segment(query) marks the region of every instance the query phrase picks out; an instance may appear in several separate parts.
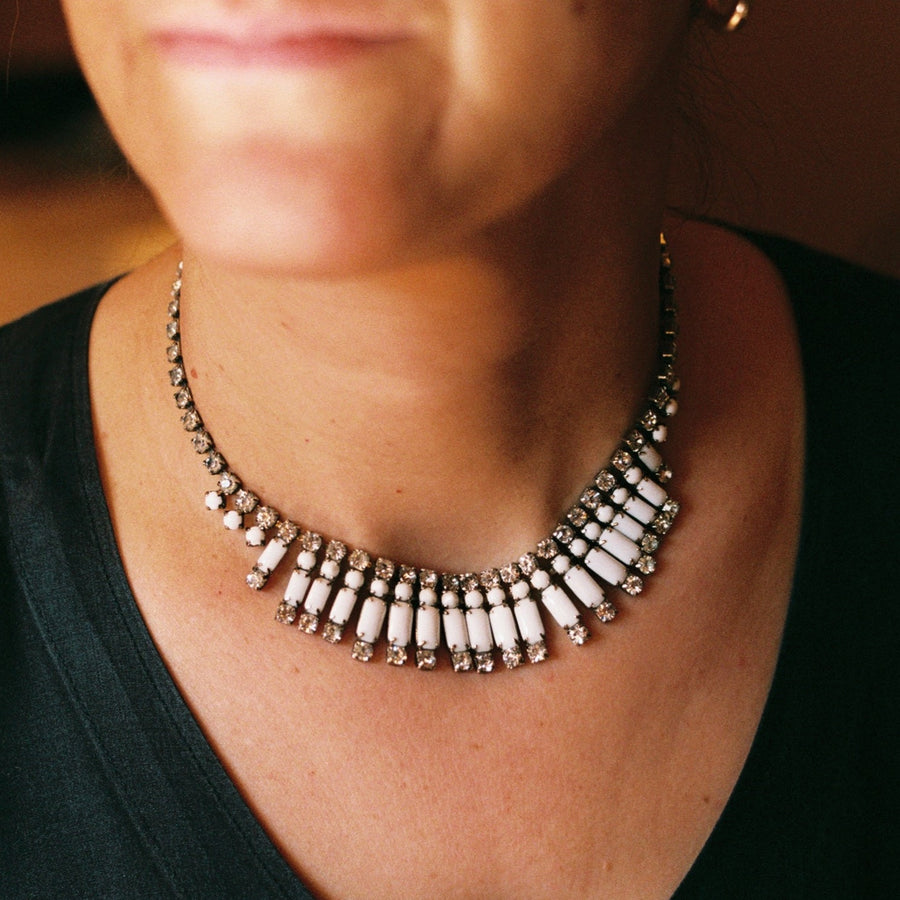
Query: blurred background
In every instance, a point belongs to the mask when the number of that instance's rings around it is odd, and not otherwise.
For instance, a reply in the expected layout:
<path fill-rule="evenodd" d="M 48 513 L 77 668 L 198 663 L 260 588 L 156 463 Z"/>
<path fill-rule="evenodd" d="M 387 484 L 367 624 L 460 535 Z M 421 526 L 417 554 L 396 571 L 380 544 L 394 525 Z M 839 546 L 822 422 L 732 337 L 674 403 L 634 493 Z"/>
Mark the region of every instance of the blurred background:
<path fill-rule="evenodd" d="M 900 4 L 895 0 L 794 0 L 789 4 L 756 0 L 748 26 L 736 36 L 718 36 L 700 28 L 691 73 L 691 128 L 677 158 L 671 202 L 742 226 L 782 234 L 875 269 L 900 277 L 900 179 L 898 175 L 900 128 Z M 162 248 L 171 238 L 150 197 L 118 153 L 76 68 L 56 0 L 0 0 L 0 44 L 3 69 L 0 90 L 0 320 L 8 319 L 42 303 L 133 266 Z"/>

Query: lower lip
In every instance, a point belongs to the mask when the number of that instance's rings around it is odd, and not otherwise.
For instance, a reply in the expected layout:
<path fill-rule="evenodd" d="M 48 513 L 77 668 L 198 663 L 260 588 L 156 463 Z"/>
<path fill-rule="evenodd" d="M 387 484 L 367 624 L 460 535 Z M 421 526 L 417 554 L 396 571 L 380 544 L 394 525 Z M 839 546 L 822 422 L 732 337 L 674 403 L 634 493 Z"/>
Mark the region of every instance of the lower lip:
<path fill-rule="evenodd" d="M 220 67 L 241 68 L 260 67 L 283 68 L 308 68 L 329 66 L 353 59 L 399 42 L 400 38 L 371 39 L 352 36 L 325 34 L 258 40 L 238 40 L 213 34 L 179 33 L 166 32 L 154 36 L 154 41 L 167 57 L 183 64 L 201 67 Z"/>

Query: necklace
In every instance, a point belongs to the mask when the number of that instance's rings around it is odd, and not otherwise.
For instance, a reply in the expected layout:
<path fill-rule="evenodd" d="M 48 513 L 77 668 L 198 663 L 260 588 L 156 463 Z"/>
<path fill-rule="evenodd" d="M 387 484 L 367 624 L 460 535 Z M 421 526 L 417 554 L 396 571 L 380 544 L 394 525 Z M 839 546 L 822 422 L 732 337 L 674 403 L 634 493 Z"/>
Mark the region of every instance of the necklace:
<path fill-rule="evenodd" d="M 670 257 L 661 234 L 659 286 L 660 296 L 658 364 L 650 395 L 636 423 L 625 434 L 614 453 L 549 535 L 516 561 L 478 573 L 441 573 L 391 561 L 309 530 L 288 519 L 248 489 L 217 448 L 192 397 L 181 349 L 180 310 L 183 264 L 179 264 L 168 307 L 167 354 L 175 401 L 193 448 L 217 485 L 204 496 L 207 509 L 219 512 L 226 530 L 242 532 L 248 548 L 263 548 L 245 580 L 250 588 L 261 591 L 290 550 L 299 551 L 275 614 L 276 621 L 313 635 L 320 629 L 326 641 L 339 643 L 357 607 L 353 659 L 371 661 L 386 625 L 386 661 L 393 665 L 405 665 L 414 644 L 416 665 L 425 671 L 436 667 L 442 639 L 455 671 L 492 672 L 497 651 L 507 668 L 548 659 L 542 610 L 550 615 L 576 646 L 584 644 L 591 636 L 578 605 L 594 612 L 601 623 L 611 623 L 618 610 L 606 593 L 614 588 L 633 598 L 642 592 L 646 578 L 656 570 L 656 554 L 680 507 L 664 487 L 672 477 L 657 448 L 666 438 L 666 420 L 676 412 L 679 383 L 674 373 L 677 325 Z"/>

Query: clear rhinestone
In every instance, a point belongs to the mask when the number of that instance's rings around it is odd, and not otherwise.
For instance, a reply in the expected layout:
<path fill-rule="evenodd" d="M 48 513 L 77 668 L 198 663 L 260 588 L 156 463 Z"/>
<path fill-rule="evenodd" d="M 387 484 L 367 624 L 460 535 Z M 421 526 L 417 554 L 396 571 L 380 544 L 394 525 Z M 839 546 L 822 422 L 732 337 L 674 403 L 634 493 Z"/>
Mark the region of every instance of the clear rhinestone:
<path fill-rule="evenodd" d="M 374 654 L 374 646 L 370 643 L 362 640 L 358 640 L 354 642 L 351 653 L 352 657 L 357 660 L 363 662 L 369 662 L 372 658 Z"/>
<path fill-rule="evenodd" d="M 252 492 L 245 490 L 239 490 L 234 497 L 234 504 L 236 509 L 243 514 L 248 514 L 253 512 L 258 505 L 258 498 Z"/>
<path fill-rule="evenodd" d="M 673 476 L 672 470 L 667 466 L 663 465 L 658 468 L 655 474 L 657 479 L 660 484 L 664 484 L 669 482 Z"/>
<path fill-rule="evenodd" d="M 438 575 L 435 571 L 427 569 L 423 569 L 419 571 L 419 580 L 421 588 L 436 590 L 440 579 Z"/>
<path fill-rule="evenodd" d="M 583 623 L 580 621 L 573 625 L 564 627 L 567 635 L 572 642 L 577 645 L 583 645 L 590 639 L 590 632 Z"/>
<path fill-rule="evenodd" d="M 386 654 L 386 660 L 388 664 L 398 666 L 404 665 L 408 657 L 406 647 L 392 644 L 387 647 Z"/>
<path fill-rule="evenodd" d="M 541 640 L 526 646 L 526 652 L 530 663 L 538 663 L 546 660 L 549 656 L 545 641 Z"/>
<path fill-rule="evenodd" d="M 647 410 L 641 418 L 640 423 L 642 427 L 648 431 L 652 431 L 658 424 L 659 420 L 658 414 L 652 410 Z"/>
<path fill-rule="evenodd" d="M 203 464 L 211 474 L 219 474 L 226 468 L 227 464 L 225 458 L 217 451 L 212 451 L 203 459 Z"/>
<path fill-rule="evenodd" d="M 462 651 L 455 651 L 451 653 L 452 664 L 455 672 L 468 672 L 472 670 L 473 665 L 471 655 L 467 649 Z"/>
<path fill-rule="evenodd" d="M 308 612 L 304 612 L 299 616 L 298 626 L 300 630 L 308 634 L 313 634 L 317 631 L 319 623 L 319 619 L 318 615 Z"/>
<path fill-rule="evenodd" d="M 378 558 L 375 563 L 374 568 L 374 573 L 376 578 L 388 581 L 393 577 L 395 569 L 395 564 L 391 560 L 384 558 Z M 350 566 L 355 568 L 353 555 L 351 553 Z"/>
<path fill-rule="evenodd" d="M 417 577 L 417 571 L 414 567 L 403 565 L 399 566 L 398 582 L 405 584 L 415 584 Z"/>
<path fill-rule="evenodd" d="M 526 553 L 518 559 L 518 565 L 523 576 L 527 578 L 531 576 L 537 569 L 537 560 L 534 554 L 530 553 Z"/>
<path fill-rule="evenodd" d="M 517 645 L 502 651 L 502 658 L 503 662 L 508 669 L 518 668 L 524 661 L 524 657 L 521 650 Z"/>
<path fill-rule="evenodd" d="M 667 534 L 671 528 L 673 523 L 671 518 L 668 515 L 660 513 L 651 522 L 651 526 L 658 534 L 662 535 Z"/>
<path fill-rule="evenodd" d="M 275 526 L 279 519 L 279 514 L 274 508 L 266 506 L 258 508 L 256 515 L 256 521 L 258 526 L 264 531 L 268 530 Z"/>
<path fill-rule="evenodd" d="M 346 545 L 339 541 L 333 540 L 328 543 L 325 554 L 327 559 L 336 562 L 341 562 L 346 555 L 347 551 Z"/>
<path fill-rule="evenodd" d="M 548 538 L 539 542 L 537 548 L 537 555 L 542 559 L 548 560 L 553 558 L 559 554 L 559 550 L 558 546 L 554 540 Z"/>
<path fill-rule="evenodd" d="M 639 576 L 631 574 L 626 577 L 620 586 L 625 592 L 632 596 L 636 596 L 642 592 L 643 588 L 643 581 Z"/>
<path fill-rule="evenodd" d="M 170 317 L 175 318 L 179 317 L 179 302 L 177 296 L 173 296 L 173 298 L 168 305 L 168 313 Z M 180 285 L 176 288 L 173 284 L 173 293 L 177 294 L 180 289 Z"/>
<path fill-rule="evenodd" d="M 665 387 L 661 386 L 653 394 L 650 399 L 659 409 L 663 409 L 670 399 L 670 395 Z"/>
<path fill-rule="evenodd" d="M 253 590 L 261 590 L 265 585 L 268 579 L 268 574 L 263 571 L 256 566 L 254 566 L 246 577 L 246 582 Z"/>
<path fill-rule="evenodd" d="M 650 575 L 656 570 L 656 561 L 651 555 L 644 555 L 639 558 L 635 566 L 643 575 Z"/>
<path fill-rule="evenodd" d="M 166 325 L 166 336 L 171 340 L 176 339 L 179 335 L 179 325 L 177 321 L 169 321 Z"/>
<path fill-rule="evenodd" d="M 299 527 L 288 519 L 279 523 L 276 532 L 278 539 L 285 545 L 292 543 L 296 538 L 299 532 Z"/>
<path fill-rule="evenodd" d="M 482 587 L 486 590 L 490 590 L 493 588 L 498 587 L 501 583 L 500 571 L 494 567 L 490 569 L 487 569 L 480 573 L 479 580 Z"/>
<path fill-rule="evenodd" d="M 179 363 L 181 360 L 181 352 L 180 343 L 176 341 L 169 345 L 166 350 L 167 358 L 170 363 Z"/>
<path fill-rule="evenodd" d="M 441 576 L 441 584 L 443 592 L 459 592 L 461 585 L 460 576 L 452 573 L 443 573 Z"/>
<path fill-rule="evenodd" d="M 297 616 L 297 607 L 285 601 L 282 601 L 277 608 L 275 616 L 275 621 L 281 624 L 289 625 L 294 623 Z"/>
<path fill-rule="evenodd" d="M 302 550 L 317 553 L 322 544 L 322 536 L 316 533 L 308 531 L 304 531 L 300 538 L 300 545 Z"/>
<path fill-rule="evenodd" d="M 462 576 L 461 583 L 462 590 L 466 593 L 478 591 L 481 585 L 479 576 L 473 573 L 467 573 Z"/>
<path fill-rule="evenodd" d="M 630 450 L 636 453 L 640 451 L 646 444 L 646 438 L 639 430 L 633 430 L 625 437 L 625 442 L 628 446 Z"/>
<path fill-rule="evenodd" d="M 617 480 L 613 474 L 606 470 L 601 470 L 595 478 L 595 484 L 602 492 L 608 492 L 614 489 L 617 485 Z"/>
<path fill-rule="evenodd" d="M 602 502 L 602 496 L 598 490 L 588 487 L 582 494 L 580 498 L 580 502 L 587 510 L 595 510 Z"/>
<path fill-rule="evenodd" d="M 175 393 L 174 395 L 176 406 L 181 409 L 186 409 L 193 404 L 193 400 L 191 392 L 189 388 L 185 386 Z"/>
<path fill-rule="evenodd" d="M 614 604 L 609 601 L 604 600 L 595 608 L 595 612 L 598 618 L 602 623 L 607 624 L 613 621 L 616 616 L 618 611 Z"/>
<path fill-rule="evenodd" d="M 499 572 L 502 581 L 506 584 L 513 584 L 521 579 L 521 571 L 516 563 L 510 563 L 501 568 Z"/>
<path fill-rule="evenodd" d="M 325 623 L 323 634 L 323 638 L 330 643 L 335 644 L 340 642 L 342 638 L 344 630 L 344 624 L 330 620 Z"/>
<path fill-rule="evenodd" d="M 574 527 L 579 529 L 585 526 L 589 520 L 589 515 L 587 511 L 580 507 L 574 507 L 568 512 L 567 517 Z"/>
<path fill-rule="evenodd" d="M 650 533 L 645 533 L 641 539 L 640 548 L 646 553 L 650 554 L 655 552 L 658 550 L 660 542 L 658 536 Z"/>
<path fill-rule="evenodd" d="M 195 452 L 199 454 L 206 454 L 213 446 L 213 442 L 210 434 L 204 430 L 198 430 L 193 435 L 191 439 L 191 444 Z"/>
<path fill-rule="evenodd" d="M 553 537 L 562 544 L 567 545 L 571 544 L 575 537 L 574 529 L 568 525 L 562 525 L 557 527 L 553 534 Z"/>
<path fill-rule="evenodd" d="M 625 450 L 619 449 L 613 455 L 610 461 L 613 466 L 621 471 L 624 471 L 632 466 L 633 462 L 633 456 Z"/>
<path fill-rule="evenodd" d="M 680 503 L 672 498 L 666 500 L 661 508 L 661 512 L 673 518 L 680 512 Z"/>
<path fill-rule="evenodd" d="M 198 411 L 194 408 L 190 408 L 182 415 L 181 420 L 183 426 L 185 430 L 190 432 L 195 431 L 202 426 L 202 420 Z"/>
<path fill-rule="evenodd" d="M 186 379 L 186 375 L 183 366 L 178 365 L 169 370 L 169 375 L 171 386 L 180 386 L 184 384 Z"/>
<path fill-rule="evenodd" d="M 492 651 L 486 651 L 484 652 L 476 652 L 474 655 L 475 668 L 478 673 L 489 673 L 493 671 L 494 665 L 494 659 Z"/>
<path fill-rule="evenodd" d="M 228 495 L 236 493 L 241 486 L 239 478 L 230 472 L 226 471 L 219 476 L 218 485 L 222 492 Z"/>
<path fill-rule="evenodd" d="M 437 664 L 437 655 L 434 650 L 426 649 L 418 649 L 416 653 L 416 664 L 419 669 L 429 671 L 435 669 Z"/>
<path fill-rule="evenodd" d="M 371 558 L 367 552 L 359 549 L 354 549 L 350 554 L 348 561 L 350 567 L 357 570 L 362 571 L 369 567 L 371 563 Z"/>

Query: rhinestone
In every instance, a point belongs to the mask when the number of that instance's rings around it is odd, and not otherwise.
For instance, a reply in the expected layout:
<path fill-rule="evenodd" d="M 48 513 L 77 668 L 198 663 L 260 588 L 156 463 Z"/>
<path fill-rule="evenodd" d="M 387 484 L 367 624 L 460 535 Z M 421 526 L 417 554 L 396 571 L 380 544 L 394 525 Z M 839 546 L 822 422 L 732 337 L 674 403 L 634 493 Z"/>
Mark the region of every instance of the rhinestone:
<path fill-rule="evenodd" d="M 398 579 L 400 583 L 414 585 L 417 578 L 417 572 L 415 568 L 410 566 L 400 565 Z"/>
<path fill-rule="evenodd" d="M 596 486 L 603 492 L 608 492 L 614 489 L 617 485 L 617 480 L 613 474 L 606 470 L 601 470 L 596 477 L 595 482 Z"/>
<path fill-rule="evenodd" d="M 631 454 L 624 450 L 619 449 L 615 452 L 611 458 L 611 462 L 613 466 L 621 471 L 624 471 L 632 466 L 633 462 L 633 458 Z"/>
<path fill-rule="evenodd" d="M 537 561 L 535 555 L 531 553 L 527 553 L 519 558 L 518 565 L 524 577 L 529 577 L 537 570 Z"/>
<path fill-rule="evenodd" d="M 548 538 L 541 541 L 537 547 L 537 556 L 543 559 L 551 559 L 559 554 L 558 546 L 554 540 Z"/>
<path fill-rule="evenodd" d="M 177 296 L 173 296 L 173 298 L 168 305 L 168 313 L 170 317 L 175 318 L 179 317 L 179 304 Z M 173 292 L 177 294 L 177 291 L 180 290 L 180 285 L 176 288 L 173 284 Z"/>
<path fill-rule="evenodd" d="M 322 540 L 321 536 L 316 533 L 308 531 L 304 531 L 301 536 L 300 541 L 301 548 L 305 551 L 316 553 L 321 548 Z"/>
<path fill-rule="evenodd" d="M 225 469 L 227 465 L 226 461 L 222 455 L 216 451 L 211 451 L 203 461 L 204 466 L 206 467 L 211 474 L 219 474 Z"/>
<path fill-rule="evenodd" d="M 299 616 L 298 626 L 300 630 L 308 634 L 313 634 L 318 630 L 319 619 L 318 615 L 308 612 L 304 612 Z"/>
<path fill-rule="evenodd" d="M 455 672 L 467 672 L 471 671 L 473 666 L 471 656 L 468 650 L 452 652 L 451 656 L 453 667 Z"/>
<path fill-rule="evenodd" d="M 336 562 L 342 561 L 348 551 L 346 545 L 339 541 L 334 540 L 329 542 L 326 548 L 326 559 Z"/>
<path fill-rule="evenodd" d="M 676 517 L 680 509 L 680 503 L 673 499 L 666 500 L 661 508 L 661 512 L 672 518 Z"/>
<path fill-rule="evenodd" d="M 666 466 L 660 466 L 655 473 L 657 479 L 660 484 L 664 484 L 669 482 L 673 476 L 672 470 Z"/>
<path fill-rule="evenodd" d="M 371 563 L 371 559 L 369 555 L 365 550 L 355 549 L 349 555 L 348 563 L 351 568 L 362 571 L 369 567 Z M 393 568 L 393 563 L 390 567 Z"/>
<path fill-rule="evenodd" d="M 639 431 L 633 430 L 626 436 L 625 441 L 631 451 L 637 453 L 646 445 L 646 437 Z"/>
<path fill-rule="evenodd" d="M 323 638 L 330 643 L 335 644 L 341 641 L 344 629 L 344 624 L 338 623 L 330 620 L 325 623 L 323 634 Z"/>
<path fill-rule="evenodd" d="M 584 624 L 580 622 L 573 625 L 564 627 L 567 635 L 573 643 L 580 646 L 586 643 L 590 637 L 590 633 Z"/>
<path fill-rule="evenodd" d="M 620 586 L 627 593 L 632 596 L 636 596 L 642 592 L 643 588 L 643 582 L 641 578 L 635 575 L 628 575 L 624 580 Z"/>
<path fill-rule="evenodd" d="M 651 523 L 651 527 L 659 534 L 662 535 L 666 534 L 670 530 L 673 523 L 670 517 L 661 513 L 654 518 Z"/>
<path fill-rule="evenodd" d="M 171 321 L 166 324 L 166 335 L 171 341 L 177 338 L 179 334 L 179 326 L 177 321 Z"/>
<path fill-rule="evenodd" d="M 663 409 L 670 399 L 670 395 L 665 387 L 661 386 L 653 394 L 650 399 L 659 409 Z"/>
<path fill-rule="evenodd" d="M 185 371 L 183 366 L 178 365 L 169 370 L 169 375 L 171 386 L 180 386 L 184 384 L 186 379 Z"/>
<path fill-rule="evenodd" d="M 485 570 L 480 574 L 479 579 L 481 585 L 484 589 L 489 590 L 500 585 L 501 581 L 500 571 L 494 568 Z"/>
<path fill-rule="evenodd" d="M 378 558 L 375 563 L 374 572 L 376 578 L 388 581 L 393 577 L 395 569 L 395 565 L 391 560 L 384 558 Z M 351 567 L 357 568 L 354 562 L 354 554 L 351 554 L 350 563 Z M 365 568 L 365 565 L 360 568 Z"/>
<path fill-rule="evenodd" d="M 546 660 L 549 655 L 545 642 L 542 640 L 526 645 L 526 652 L 530 663 L 538 663 Z"/>
<path fill-rule="evenodd" d="M 646 553 L 650 554 L 656 552 L 659 547 L 660 542 L 658 536 L 650 533 L 645 533 L 641 540 L 640 547 Z"/>
<path fill-rule="evenodd" d="M 190 408 L 182 415 L 181 420 L 183 426 L 185 430 L 190 432 L 195 431 L 202 426 L 202 420 L 198 412 L 195 408 Z"/>
<path fill-rule="evenodd" d="M 595 608 L 595 612 L 598 618 L 602 623 L 607 624 L 614 620 L 618 611 L 614 604 L 609 601 L 604 600 Z"/>
<path fill-rule="evenodd" d="M 557 527 L 553 534 L 553 537 L 562 544 L 566 545 L 570 544 L 575 537 L 575 533 L 572 527 L 568 525 L 562 525 Z"/>
<path fill-rule="evenodd" d="M 501 580 L 506 584 L 513 584 L 521 579 L 521 572 L 518 566 L 514 563 L 510 563 L 500 569 L 499 572 Z"/>
<path fill-rule="evenodd" d="M 186 409 L 192 405 L 193 401 L 192 395 L 190 389 L 185 386 L 175 393 L 174 395 L 176 406 L 181 409 Z"/>
<path fill-rule="evenodd" d="M 638 559 L 635 565 L 639 572 L 645 575 L 650 575 L 656 570 L 656 561 L 651 555 L 644 555 Z"/>
<path fill-rule="evenodd" d="M 594 488 L 587 488 L 582 494 L 579 502 L 588 510 L 595 510 L 602 502 L 602 495 Z"/>
<path fill-rule="evenodd" d="M 268 579 L 268 573 L 264 572 L 255 565 L 246 577 L 246 582 L 253 590 L 261 590 L 265 585 Z"/>
<path fill-rule="evenodd" d="M 462 576 L 461 585 L 462 590 L 466 593 L 478 591 L 481 585 L 479 576 L 473 573 L 467 573 Z"/>
<path fill-rule="evenodd" d="M 256 515 L 256 521 L 258 526 L 265 531 L 275 526 L 279 519 L 279 514 L 273 507 L 263 506 L 258 509 Z"/>
<path fill-rule="evenodd" d="M 475 668 L 478 673 L 489 673 L 493 671 L 494 665 L 494 660 L 492 652 L 487 651 L 485 652 L 477 652 L 474 654 L 475 660 Z"/>
<path fill-rule="evenodd" d="M 507 668 L 510 669 L 516 668 L 524 662 L 524 658 L 521 649 L 517 646 L 513 646 L 502 651 L 502 659 Z"/>
<path fill-rule="evenodd" d="M 191 444 L 195 452 L 199 454 L 206 454 L 213 446 L 213 442 L 210 434 L 204 430 L 198 430 L 193 435 L 191 439 Z"/>
<path fill-rule="evenodd" d="M 425 649 L 418 649 L 416 655 L 416 664 L 419 669 L 429 671 L 435 669 L 437 664 L 437 656 L 435 650 Z"/>
<path fill-rule="evenodd" d="M 227 495 L 234 494 L 240 487 L 240 480 L 232 473 L 226 471 L 220 475 L 218 482 L 219 488 Z"/>
<path fill-rule="evenodd" d="M 299 527 L 288 519 L 279 523 L 276 532 L 278 539 L 285 545 L 292 543 L 296 538 L 299 532 Z"/>
<path fill-rule="evenodd" d="M 167 360 L 171 363 L 179 363 L 181 360 L 181 352 L 180 343 L 176 341 L 169 345 L 166 350 Z"/>
<path fill-rule="evenodd" d="M 258 498 L 252 492 L 245 490 L 239 490 L 234 497 L 234 504 L 236 509 L 243 514 L 248 514 L 253 512 L 256 508 L 258 504 Z"/>
<path fill-rule="evenodd" d="M 649 410 L 640 418 L 640 425 L 648 431 L 652 431 L 657 425 L 659 421 L 657 413 L 653 410 Z"/>
<path fill-rule="evenodd" d="M 445 592 L 458 592 L 461 587 L 460 577 L 456 574 L 444 573 L 441 576 L 441 580 L 442 590 Z"/>
<path fill-rule="evenodd" d="M 407 660 L 407 651 L 405 647 L 393 644 L 388 646 L 386 653 L 386 660 L 388 664 L 398 666 L 404 665 Z"/>
<path fill-rule="evenodd" d="M 438 586 L 439 580 L 438 574 L 432 570 L 424 569 L 419 571 L 419 581 L 422 588 L 435 590 Z"/>
<path fill-rule="evenodd" d="M 363 662 L 369 662 L 372 658 L 374 654 L 374 648 L 372 644 L 362 640 L 358 640 L 354 642 L 351 653 L 352 657 L 357 660 Z"/>
<path fill-rule="evenodd" d="M 587 511 L 580 507 L 574 507 L 568 512 L 567 517 L 574 527 L 579 529 L 585 526 L 589 520 L 589 515 Z"/>
<path fill-rule="evenodd" d="M 282 601 L 278 607 L 275 616 L 275 621 L 281 624 L 290 625 L 295 621 L 297 614 L 297 607 L 285 601 Z"/>

